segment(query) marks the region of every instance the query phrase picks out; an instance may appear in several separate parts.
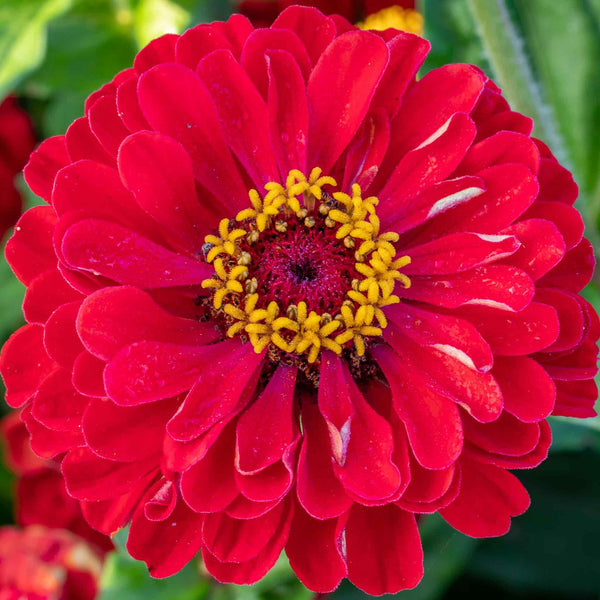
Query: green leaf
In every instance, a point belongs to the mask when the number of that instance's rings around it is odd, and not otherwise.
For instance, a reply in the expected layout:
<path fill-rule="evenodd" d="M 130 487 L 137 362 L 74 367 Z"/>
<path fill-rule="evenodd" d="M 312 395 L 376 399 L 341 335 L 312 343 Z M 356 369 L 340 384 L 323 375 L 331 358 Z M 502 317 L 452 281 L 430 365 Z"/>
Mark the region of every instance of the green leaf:
<path fill-rule="evenodd" d="M 597 598 L 600 587 L 600 543 L 600 478 L 600 456 L 592 452 L 566 452 L 552 456 L 536 469 L 516 473 L 531 495 L 532 505 L 526 514 L 514 519 L 509 534 L 498 539 L 483 540 L 468 562 L 467 573 L 480 580 L 485 577 L 508 590 L 502 597 L 513 598 L 519 592 L 519 597 L 529 598 L 528 591 L 537 590 L 550 594 L 552 598 Z"/>
<path fill-rule="evenodd" d="M 210 583 L 200 575 L 197 561 L 193 561 L 177 574 L 169 578 L 163 579 L 155 579 L 151 578 L 144 563 L 133 559 L 128 554 L 125 546 L 128 532 L 128 527 L 120 531 L 113 539 L 117 550 L 108 556 L 103 572 L 101 582 L 101 594 L 98 600 L 203 600 L 207 595 Z"/>
<path fill-rule="evenodd" d="M 600 417 L 584 419 L 579 419 L 564 417 L 551 417 L 549 420 L 552 431 L 552 442 L 551 451 L 553 454 L 562 451 L 579 450 L 590 449 L 600 454 Z"/>
<path fill-rule="evenodd" d="M 72 4 L 72 0 L 9 0 L 0 7 L 0 99 L 12 90 L 23 76 L 38 65 L 43 60 L 46 50 L 46 26 L 53 19 L 68 10 Z"/>
<path fill-rule="evenodd" d="M 526 52 L 521 34 L 512 21 L 508 8 L 504 0 L 467 0 L 472 13 L 485 50 L 498 84 L 502 87 L 505 94 L 514 109 L 532 118 L 535 124 L 535 134 L 546 142 L 560 159 L 564 160 L 563 142 L 557 130 L 553 113 L 545 103 L 545 98 L 536 80 Z"/>
<path fill-rule="evenodd" d="M 397 598 L 401 600 L 438 600 L 451 583 L 461 574 L 475 547 L 476 541 L 452 529 L 438 514 L 425 517 L 420 527 L 421 536 L 424 552 L 424 576 L 422 581 L 415 589 L 402 592 L 396 595 L 386 595 L 381 598 Z M 331 594 L 331 600 L 366 600 L 371 597 L 352 586 L 348 581 L 344 581 L 335 593 Z"/>
<path fill-rule="evenodd" d="M 598 183 L 600 174 L 598 167 L 600 159 L 600 102 L 600 78 L 598 74 L 598 60 L 600 56 L 600 3 L 587 0 L 572 0 L 568 2 L 549 2 L 545 0 L 512 0 L 512 6 L 524 35 L 525 46 L 542 87 L 545 99 L 551 106 L 579 183 L 587 193 L 591 193 Z"/>
<path fill-rule="evenodd" d="M 465 0 L 425 0 L 420 3 L 419 9 L 424 13 L 425 29 L 425 36 L 433 46 L 425 64 L 426 71 L 454 62 L 463 62 L 476 64 L 486 71 L 490 70 L 480 39 L 476 32 L 474 20 Z"/>
<path fill-rule="evenodd" d="M 139 48 L 143 47 L 153 39 L 167 33 L 181 33 L 190 22 L 191 16 L 189 12 L 176 3 L 170 0 L 140 0 L 136 8 L 133 19 L 135 37 Z"/>
<path fill-rule="evenodd" d="M 118 72 L 131 66 L 137 50 L 130 22 L 123 24 L 121 12 L 114 9 L 110 0 L 98 0 L 91 4 L 80 2 L 66 15 L 54 21 L 48 28 L 48 55 L 43 64 L 26 81 L 25 92 L 34 97 L 45 99 L 47 106 L 41 122 L 43 137 L 62 134 L 72 121 L 83 114 L 85 99 L 94 91 L 113 79 Z"/>

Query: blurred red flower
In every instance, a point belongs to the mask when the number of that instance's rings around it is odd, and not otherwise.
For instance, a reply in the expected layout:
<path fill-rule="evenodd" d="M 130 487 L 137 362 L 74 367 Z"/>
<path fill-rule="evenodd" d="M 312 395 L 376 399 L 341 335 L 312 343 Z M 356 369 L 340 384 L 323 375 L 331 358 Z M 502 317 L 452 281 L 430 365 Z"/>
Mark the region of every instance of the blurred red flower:
<path fill-rule="evenodd" d="M 0 527 L 0 600 L 93 600 L 97 595 L 101 564 L 100 557 L 81 539 L 67 531 L 47 528 L 39 525 L 34 525 L 21 529 L 9 526 Z"/>
<path fill-rule="evenodd" d="M 475 537 L 500 536 L 529 505 L 528 494 L 510 469 L 530 468 L 544 460 L 551 440 L 547 415 L 594 416 L 598 318 L 579 292 L 591 277 L 595 259 L 574 206 L 578 187 L 544 144 L 530 137 L 532 120 L 511 110 L 498 88 L 476 66 L 448 65 L 414 80 L 429 47 L 421 37 L 399 32 L 368 33 L 313 9 L 294 7 L 282 12 L 271 29 L 256 29 L 242 16 L 157 39 L 139 53 L 133 66 L 87 99 L 85 116 L 35 151 L 25 172 L 28 184 L 49 203 L 26 212 L 7 247 L 7 259 L 27 290 L 23 308 L 28 324 L 10 338 L 0 359 L 9 405 L 20 408 L 36 454 L 49 457 L 67 453 L 61 465 L 69 493 L 80 500 L 88 523 L 108 534 L 132 520 L 127 548 L 158 577 L 172 575 L 201 550 L 207 569 L 221 582 L 252 583 L 267 573 L 284 547 L 293 569 L 309 588 L 328 592 L 344 577 L 372 595 L 414 587 L 422 577 L 422 551 L 414 514 L 438 512 L 456 529 Z"/>
<path fill-rule="evenodd" d="M 29 117 L 25 111 L 19 107 L 15 98 L 8 97 L 0 105 L 0 238 L 15 223 L 21 213 L 22 201 L 19 193 L 14 184 L 15 177 L 24 167 L 35 144 L 33 128 Z"/>
<path fill-rule="evenodd" d="M 102 553 L 112 550 L 114 547 L 109 537 L 91 528 L 83 517 L 79 503 L 67 493 L 64 481 L 60 471 L 60 461 L 56 459 L 43 459 L 34 454 L 29 443 L 29 436 L 19 413 L 15 411 L 3 418 L 1 425 L 4 448 L 4 460 L 10 470 L 17 475 L 15 506 L 15 519 L 20 526 L 43 525 L 49 528 L 58 528 L 67 530 L 86 540 Z"/>
<path fill-rule="evenodd" d="M 302 1 L 288 0 L 240 0 L 237 5 L 237 10 L 249 18 L 255 27 L 268 27 L 285 8 L 295 5 L 314 7 L 327 15 L 337 14 L 354 23 L 371 14 L 392 6 L 398 6 L 411 9 L 415 8 L 415 0 L 306 0 Z"/>

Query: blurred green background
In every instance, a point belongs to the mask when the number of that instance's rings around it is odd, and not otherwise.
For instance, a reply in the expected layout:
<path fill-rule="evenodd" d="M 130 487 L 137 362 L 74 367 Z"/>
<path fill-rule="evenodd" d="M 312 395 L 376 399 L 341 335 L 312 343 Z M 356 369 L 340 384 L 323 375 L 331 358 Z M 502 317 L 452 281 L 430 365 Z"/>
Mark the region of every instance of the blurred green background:
<path fill-rule="evenodd" d="M 450 62 L 468 62 L 480 65 L 501 85 L 514 108 L 536 118 L 536 134 L 547 142 L 560 160 L 573 171 L 581 192 L 578 204 L 587 225 L 587 234 L 599 253 L 600 164 L 600 0 L 425 0 L 418 4 L 425 17 L 425 35 L 433 45 L 425 70 Z M 511 532 L 503 538 L 478 542 L 453 531 L 437 516 L 424 518 L 421 529 L 425 548 L 425 578 L 416 590 L 398 594 L 404 600 L 453 600 L 458 598 L 573 600 L 600 600 L 600 419 L 580 421 L 552 418 L 554 442 L 549 460 L 534 471 L 518 473 L 533 498 L 530 511 L 514 521 Z M 32 116 L 39 139 L 63 133 L 69 124 L 83 113 L 83 102 L 89 94 L 132 63 L 135 53 L 151 39 L 166 32 L 179 32 L 198 23 L 227 18 L 234 6 L 227 0 L 0 0 L 0 98 L 14 92 Z M 314 597 L 295 580 L 283 559 L 266 580 L 251 588 L 211 585 L 200 579 L 195 564 L 170 581 L 150 581 L 144 566 L 131 560 L 122 548 L 110 559 L 104 577 L 103 600 L 232 598 L 247 599 L 300 599 Z M 21 324 L 22 289 L 2 259 L 0 266 L 0 336 L 3 340 Z M 3 523 L 12 522 L 11 477 L 4 469 L 0 473 L 0 518 Z M 345 582 L 330 598 L 356 600 L 365 596 Z M 600 282 L 597 276 L 584 293 L 600 310 Z M 29 206 L 39 201 L 22 186 Z"/>

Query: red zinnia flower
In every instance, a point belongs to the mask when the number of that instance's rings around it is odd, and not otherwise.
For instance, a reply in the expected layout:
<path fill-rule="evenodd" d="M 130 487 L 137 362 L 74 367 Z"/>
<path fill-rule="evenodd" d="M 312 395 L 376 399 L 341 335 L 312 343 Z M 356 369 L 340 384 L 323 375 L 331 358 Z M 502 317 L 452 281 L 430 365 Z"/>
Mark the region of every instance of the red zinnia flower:
<path fill-rule="evenodd" d="M 61 464 L 69 493 L 80 500 L 88 523 L 109 534 L 131 520 L 128 549 L 159 578 L 176 572 L 200 550 L 207 568 L 218 580 L 249 584 L 266 574 L 284 548 L 297 575 L 312 590 L 331 591 L 343 576 L 373 595 L 416 586 L 422 575 L 422 552 L 414 514 L 439 511 L 450 524 L 471 536 L 500 536 L 530 503 L 526 491 L 509 469 L 529 468 L 544 460 L 550 441 L 547 415 L 592 416 L 598 318 L 578 292 L 590 279 L 594 261 L 579 213 L 572 207 L 578 187 L 541 142 L 530 138 L 532 120 L 510 110 L 499 89 L 474 66 L 448 65 L 415 80 L 429 43 L 409 33 L 368 33 L 313 9 L 293 7 L 281 14 L 271 29 L 254 29 L 243 16 L 155 40 L 138 55 L 133 66 L 88 98 L 86 113 L 61 136 L 45 141 L 25 169 L 29 185 L 50 204 L 26 212 L 7 248 L 8 261 L 28 289 L 23 306 L 28 323 L 8 341 L 0 360 L 10 405 L 20 406 L 37 452 L 46 456 L 68 453 Z"/>
<path fill-rule="evenodd" d="M 4 100 L 0 105 L 0 237 L 15 223 L 21 212 L 21 197 L 14 183 L 15 176 L 22 170 L 27 161 L 35 143 L 32 125 L 27 113 L 20 108 L 15 99 L 11 97 Z"/>
<path fill-rule="evenodd" d="M 97 595 L 101 564 L 99 556 L 82 540 L 66 531 L 35 525 L 23 529 L 7 526 L 0 528 L 0 600 L 93 600 Z"/>
<path fill-rule="evenodd" d="M 51 460 L 42 459 L 32 451 L 29 441 L 29 436 L 23 422 L 16 411 L 2 419 L 1 427 L 5 445 L 4 459 L 8 466 L 17 476 L 15 507 L 16 511 L 16 521 L 20 526 L 37 525 L 68 530 L 89 542 L 101 552 L 107 552 L 114 548 L 110 538 L 92 529 L 83 517 L 79 503 L 67 493 L 63 477 L 60 472 L 60 461 L 55 459 Z"/>

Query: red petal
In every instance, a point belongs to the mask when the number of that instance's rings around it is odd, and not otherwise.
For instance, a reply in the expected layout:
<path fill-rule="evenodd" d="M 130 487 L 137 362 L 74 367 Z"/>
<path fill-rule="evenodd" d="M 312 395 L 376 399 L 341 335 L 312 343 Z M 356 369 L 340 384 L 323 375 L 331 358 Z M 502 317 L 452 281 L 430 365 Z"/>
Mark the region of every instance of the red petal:
<path fill-rule="evenodd" d="M 175 45 L 179 37 L 174 34 L 167 34 L 153 40 L 140 51 L 137 55 L 134 62 L 134 69 L 140 74 L 150 69 L 154 66 L 163 63 L 173 62 Z"/>
<path fill-rule="evenodd" d="M 528 273 L 533 280 L 537 280 L 559 263 L 565 252 L 565 243 L 557 227 L 551 222 L 541 219 L 529 219 L 514 224 L 505 229 L 501 233 L 516 236 L 521 244 L 520 248 L 510 258 L 505 260 L 506 263 L 521 269 Z"/>
<path fill-rule="evenodd" d="M 523 164 L 534 174 L 538 173 L 540 161 L 540 155 L 536 146 L 530 137 L 510 131 L 501 131 L 472 146 L 466 155 L 458 170 L 460 174 L 468 174 L 475 173 L 491 166 L 505 164 Z"/>
<path fill-rule="evenodd" d="M 295 169 L 306 171 L 306 159 L 308 128 L 308 109 L 304 79 L 297 63 L 288 53 L 281 51 L 272 51 L 266 57 L 268 67 L 269 81 L 268 104 L 270 141 L 273 147 L 281 175 L 285 177 L 290 170 Z"/>
<path fill-rule="evenodd" d="M 407 275 L 435 275 L 461 272 L 505 258 L 515 253 L 520 247 L 519 241 L 516 237 L 508 235 L 487 235 L 472 233 L 455 233 L 406 250 L 412 262 L 401 270 Z"/>
<path fill-rule="evenodd" d="M 302 583 L 311 590 L 318 590 L 322 593 L 331 592 L 336 588 L 342 578 L 347 574 L 345 562 L 341 554 L 340 548 L 341 544 L 340 534 L 345 523 L 345 519 L 318 520 L 311 517 L 300 507 L 296 507 L 288 541 L 285 547 L 286 554 L 295 573 Z"/>
<path fill-rule="evenodd" d="M 253 519 L 240 520 L 231 518 L 223 513 L 214 513 L 206 516 L 202 531 L 203 541 L 207 550 L 218 560 L 222 562 L 244 562 L 253 558 L 263 550 L 278 529 L 285 506 L 283 502 L 264 515 Z"/>
<path fill-rule="evenodd" d="M 462 360 L 462 356 L 454 356 L 444 348 L 439 349 L 435 348 L 425 349 L 414 342 L 402 337 L 397 336 L 392 328 L 388 327 L 391 331 L 386 335 L 386 339 L 399 356 L 408 356 L 414 365 L 423 365 L 422 370 L 429 374 L 432 386 L 436 391 L 446 397 L 455 401 L 468 411 L 474 418 L 481 422 L 489 422 L 495 420 L 501 413 L 503 401 L 501 391 L 496 381 L 489 373 L 476 371 Z"/>
<path fill-rule="evenodd" d="M 144 516 L 143 507 L 139 508 L 132 520 L 127 543 L 127 549 L 132 557 L 145 562 L 152 577 L 161 578 L 170 576 L 181 570 L 194 556 L 200 549 L 202 543 L 201 534 L 201 529 L 204 517 L 191 511 L 183 502 L 179 502 L 170 518 L 160 522 L 150 521 Z"/>
<path fill-rule="evenodd" d="M 240 14 L 232 14 L 230 18 L 225 22 L 214 21 L 211 26 L 225 36 L 231 45 L 233 55 L 239 60 L 240 55 L 248 37 L 254 29 L 248 18 Z"/>
<path fill-rule="evenodd" d="M 124 286 L 102 289 L 88 296 L 82 304 L 77 317 L 77 332 L 87 350 L 100 359 L 109 360 L 122 348 L 138 341 L 152 341 L 190 346 L 199 346 L 216 341 L 218 334 L 212 325 L 194 320 L 175 317 L 156 304 L 148 294 L 134 287 Z M 136 307 L 135 312 L 130 309 Z"/>
<path fill-rule="evenodd" d="M 202 554 L 206 568 L 218 581 L 240 585 L 250 585 L 263 577 L 276 562 L 288 538 L 290 526 L 294 511 L 289 508 L 284 511 L 284 515 L 277 530 L 265 548 L 256 556 L 248 561 L 240 563 L 224 563 L 219 561 L 204 548 Z"/>
<path fill-rule="evenodd" d="M 350 189 L 352 184 L 357 183 L 361 186 L 363 190 L 368 189 L 377 174 L 379 166 L 389 145 L 390 137 L 389 119 L 382 109 L 378 109 L 367 116 L 349 145 L 346 154 L 346 164 L 344 170 L 344 178 L 341 189 Z"/>
<path fill-rule="evenodd" d="M 403 32 L 395 32 L 395 34 L 387 43 L 390 56 L 390 60 L 373 99 L 372 105 L 384 108 L 390 117 L 394 116 L 400 108 L 405 91 L 414 78 L 430 49 L 430 44 L 421 37 Z"/>
<path fill-rule="evenodd" d="M 489 346 L 477 330 L 469 321 L 449 315 L 443 315 L 405 303 L 386 308 L 386 317 L 401 330 L 402 334 L 409 337 L 419 345 L 429 347 L 443 352 L 472 369 L 485 373 L 493 366 L 493 356 Z M 385 328 L 384 337 L 393 346 L 393 340 L 395 332 L 393 328 Z"/>
<path fill-rule="evenodd" d="M 497 420 L 491 423 L 482 424 L 477 422 L 465 415 L 463 419 L 463 427 L 466 441 L 490 453 L 509 456 L 522 456 L 532 451 L 538 444 L 540 437 L 540 426 L 536 423 L 523 423 L 507 412 L 503 412 Z"/>
<path fill-rule="evenodd" d="M 539 285 L 554 287 L 567 290 L 574 292 L 578 292 L 589 283 L 593 274 L 595 263 L 593 248 L 590 242 L 584 238 L 579 244 L 567 252 L 562 261 L 540 280 Z"/>
<path fill-rule="evenodd" d="M 104 386 L 103 375 L 106 364 L 90 354 L 85 350 L 75 361 L 73 367 L 73 386 L 81 393 L 88 396 L 102 397 L 106 396 L 106 391 Z"/>
<path fill-rule="evenodd" d="M 414 516 L 393 505 L 374 508 L 366 508 L 355 505 L 352 509 L 345 529 L 348 575 L 349 580 L 360 589 L 370 595 L 394 594 L 402 590 L 415 588 L 423 576 L 423 555 L 419 534 Z"/>
<path fill-rule="evenodd" d="M 256 186 L 260 188 L 270 181 L 278 181 L 279 175 L 272 147 L 264 134 L 268 129 L 269 120 L 266 104 L 246 72 L 228 50 L 217 50 L 206 57 L 200 62 L 197 71 L 212 96 L 215 103 L 224 135 L 232 151 L 237 157 Z"/>
<path fill-rule="evenodd" d="M 4 345 L 0 357 L 0 368 L 6 389 L 6 401 L 11 407 L 16 408 L 22 406 L 37 390 L 43 380 L 54 367 L 54 362 L 49 358 L 44 350 L 43 341 L 43 327 L 38 325 L 26 325 L 14 333 Z"/>
<path fill-rule="evenodd" d="M 205 279 L 211 277 L 213 270 L 209 265 L 174 253 L 155 243 L 145 237 L 111 222 L 95 219 L 85 219 L 71 226 L 66 232 L 62 242 L 62 251 L 69 266 L 112 279 L 120 284 L 133 285 L 146 289 L 190 285 L 198 285 Z"/>
<path fill-rule="evenodd" d="M 150 127 L 143 114 L 140 107 L 137 95 L 138 76 L 134 76 L 118 86 L 116 100 L 119 114 L 125 125 L 131 132 L 150 129 Z"/>
<path fill-rule="evenodd" d="M 297 428 L 293 420 L 294 396 L 297 369 L 280 365 L 270 379 L 265 389 L 252 405 L 244 411 L 237 424 L 236 457 L 236 466 L 240 473 L 252 475 L 281 460 L 284 452 L 294 441 Z"/>
<path fill-rule="evenodd" d="M 257 355 L 250 344 L 243 345 L 237 340 L 206 347 L 205 361 L 207 361 L 197 373 L 197 381 L 178 411 L 168 424 L 168 432 L 175 440 L 187 442 L 206 432 L 215 425 L 233 414 L 247 403 L 254 391 L 262 366 L 265 352 Z"/>
<path fill-rule="evenodd" d="M 32 416 L 43 425 L 56 431 L 75 431 L 79 429 L 83 412 L 88 403 L 88 399 L 78 393 L 72 386 L 70 372 L 63 369 L 57 369 L 42 381 L 34 398 L 31 410 Z"/>
<path fill-rule="evenodd" d="M 597 413 L 594 408 L 595 403 L 598 397 L 598 390 L 597 386 L 593 380 L 585 380 L 581 381 L 556 381 L 556 404 L 552 415 L 569 416 L 581 418 L 595 417 Z"/>
<path fill-rule="evenodd" d="M 181 492 L 184 500 L 194 511 L 212 513 L 221 511 L 234 500 L 239 493 L 234 476 L 234 458 L 235 430 L 231 423 L 221 434 L 202 459 L 182 474 L 181 479 Z"/>
<path fill-rule="evenodd" d="M 584 231 L 584 225 L 582 217 L 578 210 L 571 206 L 560 202 L 544 202 L 539 199 L 529 208 L 523 216 L 523 218 L 531 218 L 544 219 L 555 224 L 562 236 L 568 250 L 575 246 L 581 241 Z"/>
<path fill-rule="evenodd" d="M 152 406 L 119 407 L 109 400 L 103 399 L 92 399 L 87 406 L 81 424 L 82 430 L 87 444 L 94 453 L 103 458 L 127 462 L 142 460 L 152 456 L 160 456 L 162 449 L 162 441 L 165 434 L 165 425 L 177 408 L 177 403 L 170 400 L 153 403 Z"/>
<path fill-rule="evenodd" d="M 138 97 L 142 111 L 153 129 L 170 136 L 181 143 L 191 157 L 195 178 L 216 197 L 223 207 L 233 210 L 240 210 L 247 207 L 248 200 L 246 187 L 240 175 L 229 150 L 219 121 L 214 103 L 204 84 L 195 73 L 180 65 L 170 64 L 161 64 L 141 76 L 138 86 Z"/>
<path fill-rule="evenodd" d="M 537 422 L 548 416 L 553 411 L 556 393 L 555 385 L 544 369 L 536 361 L 524 356 L 502 357 L 498 356 L 495 360 L 492 373 L 502 389 L 505 410 L 512 414 L 523 422 Z"/>
<path fill-rule="evenodd" d="M 484 183 L 482 179 L 475 177 L 462 177 L 441 182 L 429 187 L 411 199 L 395 198 L 379 207 L 378 214 L 386 228 L 402 233 L 407 231 L 436 216 L 473 199 L 484 192 Z"/>
<path fill-rule="evenodd" d="M 521 356 L 542 350 L 550 345 L 557 339 L 559 332 L 559 324 L 556 311 L 551 307 L 537 302 L 533 302 L 519 312 L 510 312 L 493 308 L 469 306 L 461 308 L 457 314 L 471 321 L 476 327 L 489 344 L 495 355 L 514 355 Z"/>
<path fill-rule="evenodd" d="M 368 501 L 379 500 L 390 497 L 400 486 L 400 474 L 398 468 L 392 463 L 393 443 L 392 429 L 388 422 L 369 405 L 355 383 L 344 362 L 331 352 L 325 352 L 322 359 L 319 392 L 319 408 L 328 422 L 331 438 L 339 437 L 341 444 L 341 453 L 334 452 L 334 472 L 348 493 Z M 339 431 L 328 418 L 327 408 L 334 398 L 339 398 L 353 406 L 354 412 Z"/>
<path fill-rule="evenodd" d="M 43 273 L 34 279 L 27 288 L 23 304 L 23 310 L 26 320 L 31 323 L 45 323 L 55 309 L 62 305 L 77 300 L 81 300 L 81 294 L 68 285 L 64 279 L 57 270 L 51 270 Z"/>
<path fill-rule="evenodd" d="M 232 503 L 227 506 L 225 513 L 231 517 L 237 519 L 253 519 L 261 516 L 276 506 L 280 500 L 265 502 L 256 502 L 249 500 L 240 494 Z"/>
<path fill-rule="evenodd" d="M 176 246 L 193 255 L 202 247 L 203 236 L 208 232 L 207 213 L 202 210 L 196 190 L 191 160 L 183 146 L 169 137 L 154 132 L 142 131 L 128 137 L 123 143 L 119 151 L 118 166 L 124 185 L 132 192 L 140 206 L 168 231 L 170 239 L 174 240 Z"/>
<path fill-rule="evenodd" d="M 44 344 L 48 355 L 60 365 L 66 369 L 71 370 L 74 362 L 79 355 L 84 349 L 78 336 L 75 327 L 75 322 L 81 301 L 76 301 L 61 306 L 54 311 L 47 322 L 44 331 Z"/>
<path fill-rule="evenodd" d="M 25 167 L 23 172 L 26 182 L 34 193 L 49 203 L 56 173 L 70 162 L 66 147 L 64 136 L 56 136 L 45 140 L 40 145 L 31 155 L 28 163 Z"/>
<path fill-rule="evenodd" d="M 149 499 L 144 502 L 144 515 L 150 521 L 163 521 L 169 518 L 173 513 L 177 505 L 178 497 L 178 492 L 172 481 L 163 478 L 155 483 L 155 484 L 148 492 L 147 497 Z"/>
<path fill-rule="evenodd" d="M 104 379 L 108 396 L 121 406 L 133 406 L 175 396 L 189 389 L 198 379 L 200 373 L 207 368 L 207 363 L 215 353 L 214 348 L 209 346 L 197 347 L 146 341 L 132 344 L 121 349 L 108 364 L 104 373 Z"/>
<path fill-rule="evenodd" d="M 552 345 L 545 349 L 546 352 L 558 352 L 572 349 L 581 342 L 585 331 L 585 316 L 581 305 L 576 295 L 566 292 L 549 288 L 538 288 L 536 295 L 536 301 L 552 306 L 557 312 L 560 325 L 560 330 L 558 338 Z"/>
<path fill-rule="evenodd" d="M 116 157 L 120 145 L 129 133 L 117 111 L 116 100 L 116 96 L 103 96 L 92 105 L 87 114 L 90 128 L 103 147 L 111 156 Z"/>
<path fill-rule="evenodd" d="M 435 276 L 411 276 L 411 287 L 401 292 L 404 297 L 448 308 L 456 308 L 467 305 L 477 305 L 496 308 L 506 311 L 520 311 L 529 305 L 533 298 L 535 287 L 531 279 L 525 272 L 515 268 L 503 265 L 488 265 L 475 268 L 463 273 Z"/>
<path fill-rule="evenodd" d="M 540 184 L 540 200 L 547 201 L 554 201 L 563 202 L 572 205 L 578 197 L 578 187 L 569 171 L 558 163 L 554 158 L 549 158 L 543 157 L 540 162 L 540 170 L 538 177 Z"/>
<path fill-rule="evenodd" d="M 476 131 L 475 125 L 468 115 L 460 112 L 451 117 L 447 124 L 431 139 L 426 140 L 420 145 L 403 156 L 390 174 L 380 175 L 375 185 L 384 182 L 384 186 L 377 195 L 383 206 L 394 203 L 397 198 L 413 197 L 433 185 L 448 178 L 459 164 L 474 138 Z"/>
<path fill-rule="evenodd" d="M 244 45 L 241 56 L 240 63 L 252 80 L 262 96 L 266 99 L 269 85 L 268 64 L 268 55 L 279 50 L 283 51 L 290 56 L 300 69 L 303 80 L 307 77 L 311 69 L 311 62 L 306 49 L 299 37 L 289 30 L 267 29 L 257 29 L 249 35 Z"/>
<path fill-rule="evenodd" d="M 384 346 L 377 346 L 373 353 L 382 369 L 391 389 L 395 409 L 406 427 L 411 447 L 419 463 L 426 468 L 435 469 L 446 468 L 458 458 L 462 449 L 463 441 L 462 427 L 458 409 L 454 403 L 430 388 L 419 367 L 408 360 L 406 356 L 400 357 Z"/>
<path fill-rule="evenodd" d="M 135 462 L 119 462 L 98 458 L 89 448 L 81 447 L 70 451 L 62 462 L 62 470 L 69 494 L 77 499 L 91 501 L 110 499 L 125 494 L 134 484 L 147 475 L 157 469 L 157 458 Z"/>
<path fill-rule="evenodd" d="M 455 64 L 432 70 L 411 87 L 404 97 L 399 111 L 392 124 L 392 137 L 393 143 L 385 170 L 386 176 L 403 155 L 417 147 L 434 134 L 456 113 L 470 113 L 480 95 L 483 88 L 483 78 L 475 68 L 467 65 Z"/>
<path fill-rule="evenodd" d="M 304 43 L 313 63 L 317 62 L 325 50 L 331 43 L 336 35 L 336 27 L 332 19 L 326 17 L 319 11 L 312 7 L 300 6 L 292 6 L 282 11 L 273 23 L 272 28 L 288 30 L 294 31 Z"/>
<path fill-rule="evenodd" d="M 352 139 L 364 118 L 377 86 L 389 60 L 389 52 L 384 42 L 379 37 L 368 32 L 352 31 L 338 37 L 324 50 L 313 70 L 307 86 L 310 119 L 308 147 L 308 168 L 319 167 L 327 173 Z M 338 101 L 343 97 L 345 102 Z"/>
<path fill-rule="evenodd" d="M 464 458 L 461 462 L 463 468 L 461 490 L 457 499 L 451 505 L 439 511 L 443 518 L 454 528 L 472 537 L 492 537 L 506 534 L 510 528 L 511 518 L 526 511 L 530 503 L 529 497 L 524 487 L 515 476 L 503 469 L 469 460 Z"/>
<path fill-rule="evenodd" d="M 301 505 L 310 515 L 318 519 L 328 519 L 339 516 L 352 505 L 352 501 L 346 494 L 342 485 L 334 473 L 331 452 L 331 447 L 327 425 L 317 407 L 308 401 L 302 407 L 303 441 L 297 469 L 297 494 Z"/>
<path fill-rule="evenodd" d="M 81 117 L 73 122 L 66 131 L 65 138 L 68 153 L 72 162 L 84 159 L 90 159 L 111 166 L 114 164 L 114 158 L 105 150 L 91 131 L 87 117 Z"/>
<path fill-rule="evenodd" d="M 219 32 L 216 28 L 209 24 L 201 24 L 186 31 L 178 38 L 175 49 L 176 61 L 195 71 L 200 60 L 212 52 L 219 49 L 232 50 L 232 46 L 223 33 Z"/>
<path fill-rule="evenodd" d="M 97 530 L 109 535 L 113 535 L 131 519 L 133 513 L 147 489 L 151 481 L 154 477 L 154 474 L 143 478 L 126 493 L 119 497 L 108 500 L 93 502 L 80 502 L 81 508 L 84 516 L 88 523 Z"/>
<path fill-rule="evenodd" d="M 456 207 L 433 220 L 425 227 L 419 237 L 424 241 L 457 231 L 474 231 L 487 234 L 497 234 L 499 230 L 509 225 L 517 218 L 524 213 L 533 202 L 537 195 L 539 187 L 536 179 L 524 165 L 501 165 L 490 167 L 480 172 L 476 175 L 483 179 L 486 191 L 469 202 Z"/>
<path fill-rule="evenodd" d="M 6 258 L 13 271 L 20 281 L 27 285 L 38 276 L 48 270 L 56 268 L 57 261 L 52 244 L 52 235 L 57 219 L 54 210 L 47 206 L 37 206 L 25 212 L 16 224 L 13 235 L 7 242 L 5 252 Z"/>
<path fill-rule="evenodd" d="M 34 453 L 41 457 L 48 459 L 54 458 L 75 447 L 83 445 L 84 441 L 79 431 L 58 431 L 48 428 L 34 418 L 31 414 L 31 410 L 27 406 L 22 412 L 22 418 L 26 426 L 30 436 L 30 445 Z"/>

